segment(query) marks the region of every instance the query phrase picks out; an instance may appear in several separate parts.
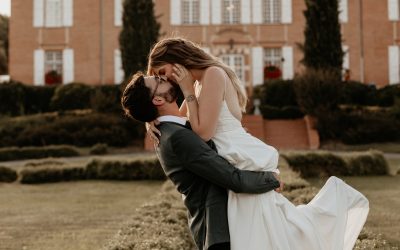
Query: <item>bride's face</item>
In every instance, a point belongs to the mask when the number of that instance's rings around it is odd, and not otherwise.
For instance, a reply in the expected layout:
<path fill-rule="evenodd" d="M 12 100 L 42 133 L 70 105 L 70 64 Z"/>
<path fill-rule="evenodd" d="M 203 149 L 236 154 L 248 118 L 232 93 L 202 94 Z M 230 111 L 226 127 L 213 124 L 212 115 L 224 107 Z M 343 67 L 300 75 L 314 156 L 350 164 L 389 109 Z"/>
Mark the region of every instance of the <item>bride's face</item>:
<path fill-rule="evenodd" d="M 169 79 L 173 79 L 172 72 L 173 74 L 173 65 L 171 64 L 165 64 L 163 65 L 158 67 L 154 67 L 153 70 L 154 74 L 156 75 L 165 76 Z"/>

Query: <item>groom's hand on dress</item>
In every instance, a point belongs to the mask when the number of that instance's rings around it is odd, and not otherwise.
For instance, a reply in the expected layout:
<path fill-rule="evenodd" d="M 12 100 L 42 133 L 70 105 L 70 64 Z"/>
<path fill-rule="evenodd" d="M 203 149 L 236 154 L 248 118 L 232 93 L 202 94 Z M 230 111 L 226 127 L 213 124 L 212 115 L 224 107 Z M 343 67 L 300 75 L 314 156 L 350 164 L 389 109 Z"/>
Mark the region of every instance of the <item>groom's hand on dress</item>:
<path fill-rule="evenodd" d="M 284 184 L 280 179 L 279 175 L 277 173 L 273 173 L 274 177 L 279 181 L 280 185 L 280 187 L 275 189 L 275 191 L 279 193 L 283 191 Z"/>

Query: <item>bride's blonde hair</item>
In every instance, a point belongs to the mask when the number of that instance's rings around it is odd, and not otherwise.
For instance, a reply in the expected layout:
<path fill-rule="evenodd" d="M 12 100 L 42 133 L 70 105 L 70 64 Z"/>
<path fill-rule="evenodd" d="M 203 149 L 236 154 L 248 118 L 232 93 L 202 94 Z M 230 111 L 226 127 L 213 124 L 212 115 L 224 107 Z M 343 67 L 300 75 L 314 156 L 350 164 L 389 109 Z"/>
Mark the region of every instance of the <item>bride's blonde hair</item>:
<path fill-rule="evenodd" d="M 177 63 L 182 65 L 189 69 L 205 69 L 211 66 L 216 66 L 221 68 L 225 71 L 232 82 L 238 96 L 239 104 L 243 112 L 245 111 L 247 100 L 247 96 L 245 91 L 241 84 L 239 79 L 233 70 L 219 60 L 215 57 L 207 53 L 200 48 L 200 46 L 188 40 L 181 38 L 166 38 L 156 43 L 150 52 L 147 75 L 154 75 L 153 68 L 162 66 L 166 64 L 170 64 Z"/>

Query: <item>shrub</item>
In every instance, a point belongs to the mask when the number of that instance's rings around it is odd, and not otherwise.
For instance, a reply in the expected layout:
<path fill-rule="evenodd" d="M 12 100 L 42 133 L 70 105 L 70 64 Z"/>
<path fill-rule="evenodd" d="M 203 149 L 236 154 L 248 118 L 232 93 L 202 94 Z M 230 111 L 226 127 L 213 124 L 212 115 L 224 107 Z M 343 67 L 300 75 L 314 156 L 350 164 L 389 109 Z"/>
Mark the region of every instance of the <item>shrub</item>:
<path fill-rule="evenodd" d="M 377 96 L 378 92 L 375 85 L 368 85 L 364 83 L 353 81 L 348 82 L 344 82 L 341 90 L 340 97 L 340 104 L 347 104 L 365 106 L 372 106 L 377 105 L 378 101 L 377 100 Z"/>
<path fill-rule="evenodd" d="M 18 176 L 16 171 L 5 167 L 0 166 L 0 182 L 13 182 L 17 180 Z"/>
<path fill-rule="evenodd" d="M 92 88 L 89 86 L 82 83 L 71 83 L 66 85 L 60 85 L 56 90 L 51 100 L 51 105 L 52 110 L 56 110 L 60 111 L 64 110 L 85 109 L 90 108 L 90 99 Z"/>
<path fill-rule="evenodd" d="M 385 87 L 378 90 L 378 101 L 377 101 L 380 106 L 384 106 L 386 107 L 393 106 L 396 98 L 400 98 L 400 84 L 395 84 L 397 85 L 391 85 L 385 86 Z"/>
<path fill-rule="evenodd" d="M 340 157 L 331 153 L 325 152 L 314 152 L 310 153 L 306 153 L 302 154 L 300 153 L 296 153 L 282 154 L 282 157 L 288 162 L 290 166 L 295 172 L 299 172 L 301 177 L 305 178 L 310 177 L 320 176 L 343 175 L 347 175 L 348 173 L 346 162 Z"/>
<path fill-rule="evenodd" d="M 88 179 L 101 179 L 124 180 L 143 180 L 147 179 L 156 180 L 161 180 L 165 179 L 165 175 L 156 157 L 148 160 L 124 161 L 106 161 L 94 160 L 89 163 L 86 168 L 87 170 L 87 175 Z"/>
<path fill-rule="evenodd" d="M 96 86 L 93 91 L 90 99 L 91 107 L 94 111 L 102 113 L 108 113 L 123 114 L 120 102 L 121 94 L 121 86 L 117 85 L 102 85 L 100 86 Z"/>
<path fill-rule="evenodd" d="M 0 123 L 0 146 L 37 146 L 65 144 L 79 146 L 91 146 L 101 142 L 113 146 L 124 146 L 135 143 L 142 145 L 144 136 L 144 126 L 140 123 L 134 121 L 122 116 L 109 114 L 99 114 L 87 112 L 81 114 L 77 113 L 71 114 L 67 113 L 62 115 L 52 114 L 37 115 L 28 117 L 3 119 Z"/>
<path fill-rule="evenodd" d="M 327 112 L 327 113 L 318 115 L 317 125 L 316 127 L 322 141 L 333 140 L 338 140 L 347 144 L 363 144 L 379 142 L 394 142 L 400 140 L 400 121 L 392 118 L 390 114 L 383 112 L 376 113 L 365 111 L 348 113 L 344 111 Z"/>
<path fill-rule="evenodd" d="M 98 143 L 93 146 L 92 147 L 90 150 L 89 154 L 92 155 L 103 155 L 108 153 L 108 148 L 107 144 Z"/>
<path fill-rule="evenodd" d="M 55 92 L 56 88 L 56 86 L 40 86 L 24 85 L 25 94 L 24 95 L 24 103 L 23 101 L 25 113 L 26 114 L 44 113 L 50 111 L 50 106 L 51 100 Z"/>
<path fill-rule="evenodd" d="M 345 157 L 348 165 L 349 171 L 349 175 L 385 175 L 389 173 L 389 166 L 382 153 L 377 151 L 368 151 L 370 152 L 358 153 L 353 153 L 346 157 Z"/>
<path fill-rule="evenodd" d="M 67 168 L 53 168 L 31 169 L 25 169 L 20 172 L 21 178 L 21 184 L 32 184 L 49 183 L 65 181 L 69 181 L 82 180 L 86 178 L 86 173 L 85 168 L 79 167 L 72 167 Z"/>
<path fill-rule="evenodd" d="M 342 84 L 341 82 L 337 80 L 337 76 L 335 72 L 331 71 L 321 70 L 314 70 L 310 69 L 303 75 L 299 76 L 294 79 L 294 84 L 297 101 L 303 112 L 310 115 L 315 116 L 336 110 L 337 110 Z"/>
<path fill-rule="evenodd" d="M 267 82 L 260 86 L 259 94 L 258 98 L 260 98 L 262 105 L 266 105 L 271 106 L 278 107 L 282 108 L 286 106 L 298 106 L 295 93 L 294 88 L 293 80 L 277 80 L 273 81 Z"/>
<path fill-rule="evenodd" d="M 28 147 L 18 148 L 16 147 L 0 148 L 0 161 L 7 161 L 27 159 L 34 159 L 52 157 L 64 157 L 79 156 L 80 154 L 78 150 L 75 147 L 62 145 L 60 146 L 34 147 Z"/>
<path fill-rule="evenodd" d="M 304 115 L 301 111 L 299 107 L 295 106 L 285 106 L 281 108 L 267 105 L 264 105 L 260 107 L 260 108 L 263 118 L 268 119 L 296 119 L 304 117 Z"/>
<path fill-rule="evenodd" d="M 30 165 L 20 173 L 21 177 L 21 183 L 26 184 L 33 184 L 81 180 L 119 180 L 123 181 L 140 180 L 165 180 L 165 175 L 156 157 L 151 158 L 126 161 L 93 160 L 84 167 L 78 167 L 64 166 L 61 164 L 44 164 L 43 162 L 35 165 Z"/>
<path fill-rule="evenodd" d="M 299 173 L 301 177 L 313 177 L 322 176 L 343 175 L 347 176 L 362 175 L 384 175 L 388 173 L 388 165 L 382 154 L 376 151 L 355 154 L 343 155 L 344 156 L 322 151 L 306 153 L 285 153 L 281 155 L 289 164 L 291 169 Z"/>
<path fill-rule="evenodd" d="M 8 82 L 10 83 L 6 83 L 0 84 L 0 114 L 8 116 L 14 116 L 24 114 L 25 110 L 24 109 L 24 89 L 23 84 L 16 82 Z"/>

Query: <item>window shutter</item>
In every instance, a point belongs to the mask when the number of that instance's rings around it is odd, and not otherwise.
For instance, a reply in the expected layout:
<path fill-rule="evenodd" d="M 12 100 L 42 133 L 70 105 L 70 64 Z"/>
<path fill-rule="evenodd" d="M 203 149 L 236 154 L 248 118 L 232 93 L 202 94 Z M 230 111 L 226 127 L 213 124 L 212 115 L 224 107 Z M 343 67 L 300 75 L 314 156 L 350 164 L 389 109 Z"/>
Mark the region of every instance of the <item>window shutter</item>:
<path fill-rule="evenodd" d="M 117 26 L 121 26 L 122 24 L 123 6 L 123 1 L 121 0 L 114 0 L 114 25 Z"/>
<path fill-rule="evenodd" d="M 180 25 L 181 23 L 181 11 L 182 13 L 181 6 L 181 1 L 179 0 L 171 0 L 170 11 L 170 19 L 171 25 Z"/>
<path fill-rule="evenodd" d="M 40 49 L 34 51 L 34 85 L 44 85 L 45 81 L 45 76 L 44 67 L 45 61 L 44 63 L 45 54 L 44 50 Z"/>
<path fill-rule="evenodd" d="M 121 52 L 119 49 L 115 49 L 114 52 L 114 80 L 115 84 L 119 84 L 123 82 L 124 78 L 124 72 L 122 67 L 122 63 Z"/>
<path fill-rule="evenodd" d="M 399 0 L 388 0 L 388 17 L 390 21 L 398 21 L 399 19 Z"/>
<path fill-rule="evenodd" d="M 262 0 L 253 0 L 252 9 L 253 10 L 252 13 L 253 20 L 252 20 L 254 24 L 261 24 L 262 22 Z"/>
<path fill-rule="evenodd" d="M 340 23 L 347 23 L 348 21 L 348 0 L 339 0 L 339 19 Z"/>
<path fill-rule="evenodd" d="M 250 24 L 250 1 L 241 0 L 241 23 L 244 24 Z"/>
<path fill-rule="evenodd" d="M 207 25 L 210 23 L 210 19 L 209 21 L 210 15 L 210 0 L 201 0 L 200 3 L 200 24 Z"/>
<path fill-rule="evenodd" d="M 33 27 L 43 27 L 44 25 L 44 0 L 34 0 L 33 15 Z"/>
<path fill-rule="evenodd" d="M 281 12 L 282 10 L 281 17 L 281 22 L 284 23 L 292 23 L 292 1 L 290 0 L 281 0 Z"/>
<path fill-rule="evenodd" d="M 264 65 L 263 56 L 264 56 L 263 49 L 262 47 L 253 47 L 252 50 L 252 70 L 253 70 L 252 74 L 253 82 L 253 86 L 263 84 L 264 80 L 264 76 L 263 69 Z"/>
<path fill-rule="evenodd" d="M 222 20 L 221 0 L 212 0 L 212 24 L 221 24 Z"/>
<path fill-rule="evenodd" d="M 294 75 L 293 66 L 293 48 L 289 46 L 283 46 L 282 49 L 282 55 L 284 60 L 283 63 L 283 72 L 282 77 L 284 80 L 293 79 Z"/>
<path fill-rule="evenodd" d="M 63 52 L 63 82 L 64 84 L 73 82 L 74 80 L 74 58 L 73 49 L 64 49 Z"/>
<path fill-rule="evenodd" d="M 73 24 L 73 0 L 63 0 L 63 26 L 67 27 L 71 27 Z"/>
<path fill-rule="evenodd" d="M 389 54 L 389 82 L 390 84 L 394 84 L 399 83 L 399 74 L 400 74 L 399 70 L 400 66 L 399 61 L 399 47 L 397 46 L 389 46 L 388 52 Z"/>
<path fill-rule="evenodd" d="M 343 63 L 342 68 L 345 69 L 350 69 L 349 54 L 349 46 L 345 45 L 342 45 L 342 49 L 344 53 L 343 59 Z"/>

